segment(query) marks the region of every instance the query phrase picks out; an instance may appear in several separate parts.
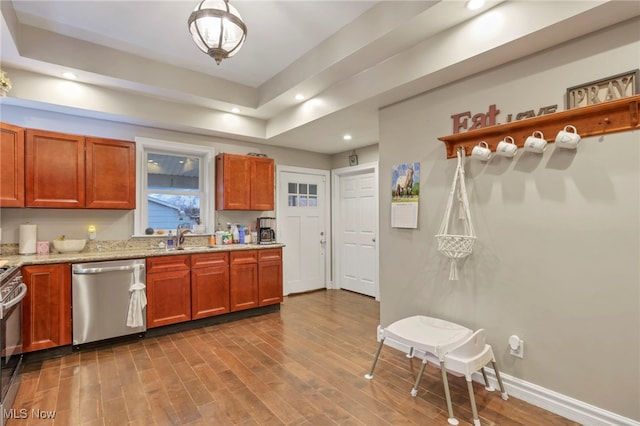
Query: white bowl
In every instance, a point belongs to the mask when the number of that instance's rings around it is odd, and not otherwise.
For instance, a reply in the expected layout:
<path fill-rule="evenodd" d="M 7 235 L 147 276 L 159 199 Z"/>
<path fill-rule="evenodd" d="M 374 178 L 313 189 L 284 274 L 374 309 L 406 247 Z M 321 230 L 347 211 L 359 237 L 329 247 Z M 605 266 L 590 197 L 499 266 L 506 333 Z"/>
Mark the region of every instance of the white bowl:
<path fill-rule="evenodd" d="M 86 244 L 86 240 L 82 239 L 67 239 L 63 240 L 53 240 L 54 249 L 60 253 L 75 253 L 79 252 L 84 249 Z"/>

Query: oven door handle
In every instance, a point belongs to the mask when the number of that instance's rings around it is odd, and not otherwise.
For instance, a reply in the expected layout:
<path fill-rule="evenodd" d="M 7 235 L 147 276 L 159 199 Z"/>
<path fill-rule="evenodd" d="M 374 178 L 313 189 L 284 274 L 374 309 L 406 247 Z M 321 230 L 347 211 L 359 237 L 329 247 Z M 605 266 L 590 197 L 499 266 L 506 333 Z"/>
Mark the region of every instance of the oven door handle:
<path fill-rule="evenodd" d="M 9 309 L 23 300 L 27 293 L 27 288 L 26 284 L 22 283 L 18 286 L 20 290 L 19 294 L 8 302 L 2 304 L 2 312 L 4 312 Z"/>

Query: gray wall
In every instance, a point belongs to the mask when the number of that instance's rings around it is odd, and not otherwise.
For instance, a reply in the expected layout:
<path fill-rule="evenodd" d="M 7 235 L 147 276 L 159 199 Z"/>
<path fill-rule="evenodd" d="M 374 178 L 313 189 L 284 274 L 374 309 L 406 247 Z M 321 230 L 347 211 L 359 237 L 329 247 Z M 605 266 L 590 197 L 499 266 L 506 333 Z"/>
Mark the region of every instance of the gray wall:
<path fill-rule="evenodd" d="M 495 158 L 488 164 L 467 158 L 466 168 L 471 212 L 478 239 L 473 252 L 460 269 L 460 281 L 448 281 L 449 261 L 437 252 L 434 237 L 441 222 L 457 160 L 446 160 L 444 144 L 436 138 L 453 133 L 451 115 L 465 111 L 484 112 L 493 103 L 502 111 L 497 120 L 506 120 L 506 115 L 554 104 L 563 111 L 565 88 L 635 69 L 640 65 L 640 23 L 637 19 L 419 96 L 380 111 L 380 269 L 381 323 L 383 327 L 398 319 L 419 313 L 448 319 L 475 329 L 485 328 L 502 370 L 510 375 L 635 420 L 640 420 L 640 208 L 640 132 L 634 131 L 584 139 L 576 152 L 560 152 L 552 143 L 542 156 L 520 151 L 514 159 Z M 390 176 L 393 163 L 420 161 L 421 165 L 421 193 L 418 230 L 390 228 Z M 509 356 L 507 338 L 516 333 L 525 341 L 524 360 Z"/>
<path fill-rule="evenodd" d="M 374 162 L 378 161 L 378 144 L 373 144 L 375 145 L 371 145 L 353 150 L 350 150 L 335 154 L 331 156 L 331 169 L 343 168 L 349 166 L 349 157 L 354 150 L 358 158 L 358 164 L 365 164 Z"/>
<path fill-rule="evenodd" d="M 134 141 L 134 137 L 141 137 L 214 147 L 216 153 L 225 152 L 244 154 L 251 152 L 261 152 L 274 159 L 276 164 L 323 169 L 329 170 L 331 166 L 331 156 L 324 154 L 319 154 L 305 151 L 237 141 L 194 134 L 170 131 L 72 115 L 7 105 L 1 105 L 1 118 L 3 122 L 25 127 L 61 132 Z M 0 223 L 2 230 L 2 243 L 17 243 L 19 239 L 19 225 L 28 221 L 38 225 L 38 239 L 43 241 L 52 240 L 63 234 L 70 238 L 86 238 L 89 224 L 97 227 L 97 240 L 113 240 L 129 238 L 133 232 L 133 211 L 106 210 L 29 209 L 2 208 L 0 212 Z M 223 212 L 218 214 L 216 220 L 225 226 L 227 222 L 254 223 L 257 212 Z"/>

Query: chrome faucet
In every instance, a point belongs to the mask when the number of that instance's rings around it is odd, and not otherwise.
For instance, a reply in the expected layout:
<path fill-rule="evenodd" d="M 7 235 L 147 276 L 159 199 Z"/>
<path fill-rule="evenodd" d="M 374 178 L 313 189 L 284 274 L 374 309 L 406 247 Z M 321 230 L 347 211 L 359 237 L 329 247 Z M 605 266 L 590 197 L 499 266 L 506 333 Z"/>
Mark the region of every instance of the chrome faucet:
<path fill-rule="evenodd" d="M 185 239 L 184 235 L 190 232 L 190 230 L 185 228 L 180 225 L 179 224 L 176 230 L 175 245 L 175 246 L 177 250 L 184 250 L 183 245 Z"/>

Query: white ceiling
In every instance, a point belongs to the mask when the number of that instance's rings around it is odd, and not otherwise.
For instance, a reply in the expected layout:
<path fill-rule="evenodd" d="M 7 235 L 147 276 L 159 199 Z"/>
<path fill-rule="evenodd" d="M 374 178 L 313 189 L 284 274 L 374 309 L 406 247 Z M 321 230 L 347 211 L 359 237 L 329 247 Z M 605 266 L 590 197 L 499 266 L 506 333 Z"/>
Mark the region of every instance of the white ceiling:
<path fill-rule="evenodd" d="M 218 64 L 196 48 L 188 31 L 187 20 L 198 0 L 122 1 L 50 1 L 2 0 L 1 64 L 3 68 L 59 78 L 63 70 L 75 71 L 81 83 L 99 87 L 112 96 L 123 91 L 135 95 L 130 102 L 147 97 L 161 100 L 154 117 L 132 104 L 131 109 L 54 99 L 17 86 L 3 102 L 48 109 L 73 107 L 74 113 L 204 134 L 326 153 L 346 151 L 378 142 L 378 108 L 640 14 L 640 2 L 614 1 L 492 2 L 477 12 L 467 11 L 463 1 L 376 1 L 304 0 L 300 1 L 232 0 L 248 27 L 248 38 L 237 55 Z M 236 105 L 241 110 L 234 125 L 227 113 Z M 303 103 L 293 99 L 298 91 L 308 97 Z M 352 141 L 343 141 L 343 133 L 352 133 Z"/>

